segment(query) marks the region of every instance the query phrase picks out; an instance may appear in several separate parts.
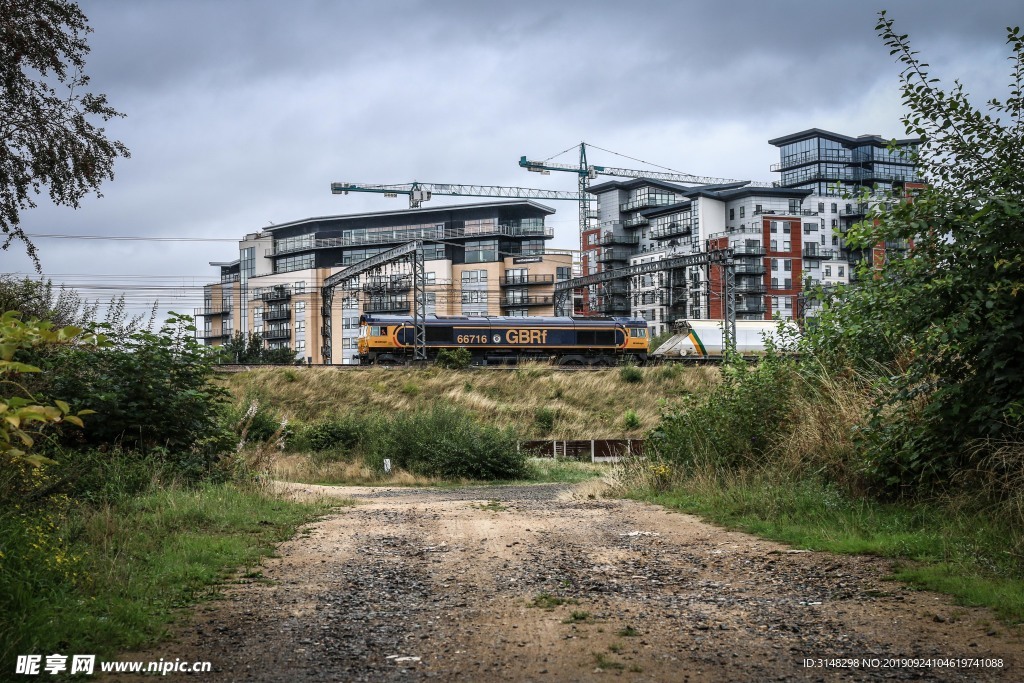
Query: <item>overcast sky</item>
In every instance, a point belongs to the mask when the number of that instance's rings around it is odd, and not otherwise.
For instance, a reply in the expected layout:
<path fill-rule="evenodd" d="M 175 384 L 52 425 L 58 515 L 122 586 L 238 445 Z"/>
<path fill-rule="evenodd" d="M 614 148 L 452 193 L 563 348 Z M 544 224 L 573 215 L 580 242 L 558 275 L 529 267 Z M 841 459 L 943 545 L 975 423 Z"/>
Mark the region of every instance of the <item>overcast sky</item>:
<path fill-rule="evenodd" d="M 1009 76 L 1005 28 L 1024 19 L 1019 0 L 846 2 L 818 0 L 748 0 L 633 2 L 438 1 L 87 0 L 81 3 L 93 29 L 88 67 L 93 88 L 127 116 L 108 125 L 110 135 L 128 144 L 133 158 L 119 162 L 102 198 L 87 198 L 78 211 L 44 205 L 22 216 L 26 233 L 237 239 L 264 226 L 307 217 L 406 208 L 405 200 L 365 194 L 333 196 L 331 181 L 376 183 L 425 182 L 508 185 L 575 190 L 574 174 L 530 174 L 516 165 L 520 156 L 545 159 L 581 141 L 691 174 L 769 181 L 779 153 L 766 140 L 815 126 L 843 133 L 903 137 L 897 63 L 874 32 L 877 10 L 885 7 L 942 80 L 962 79 L 977 99 L 1005 95 Z M 164 242 L 37 239 L 43 270 L 57 281 L 121 286 L 128 274 L 152 285 L 199 284 L 217 277 L 208 262 L 239 257 L 233 242 Z M 555 247 L 577 244 L 575 204 L 554 201 Z M 0 255 L 0 272 L 31 272 L 31 265 L 18 244 Z M 191 298 L 173 302 L 174 291 L 164 292 L 162 306 L 189 311 L 202 303 L 193 289 Z M 642 169 L 637 162 L 594 150 L 591 162 Z M 153 299 L 152 292 L 137 291 L 131 302 Z M 474 200 L 437 197 L 432 205 Z"/>

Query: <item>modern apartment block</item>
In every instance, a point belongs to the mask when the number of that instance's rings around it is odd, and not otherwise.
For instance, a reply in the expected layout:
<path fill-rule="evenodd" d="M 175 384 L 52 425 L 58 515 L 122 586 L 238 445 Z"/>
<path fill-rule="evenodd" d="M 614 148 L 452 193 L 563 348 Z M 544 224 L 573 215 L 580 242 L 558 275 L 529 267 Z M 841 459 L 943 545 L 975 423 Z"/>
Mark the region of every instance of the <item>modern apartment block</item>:
<path fill-rule="evenodd" d="M 769 141 L 780 148 L 780 162 L 771 168 L 782 173 L 782 180 L 769 184 L 743 182 L 693 187 L 646 179 L 606 182 L 589 188 L 597 199 L 599 228 L 584 234 L 584 248 L 596 265 L 592 272 L 657 261 L 727 246 L 734 250 L 738 319 L 796 318 L 804 304 L 802 294 L 809 283 L 836 284 L 849 282 L 852 264 L 863 255 L 849 253 L 843 238 L 849 226 L 863 217 L 867 205 L 857 197 L 864 188 L 877 195 L 921 182 L 913 158 L 918 140 L 897 140 L 892 150 L 887 140 L 875 135 L 852 138 L 816 128 Z M 595 286 L 590 295 L 592 309 L 600 313 L 641 317 L 649 321 L 655 335 L 664 331 L 679 318 L 722 318 L 722 273 L 716 268 L 693 267 L 681 270 L 670 270 Z"/>
<path fill-rule="evenodd" d="M 572 278 L 572 252 L 547 250 L 545 243 L 554 235 L 544 221 L 555 210 L 531 201 L 522 200 L 304 219 L 269 227 L 240 240 L 238 261 L 210 263 L 220 269 L 220 281 L 206 286 L 201 337 L 210 345 L 220 345 L 235 332 L 258 332 L 271 348 L 286 347 L 295 351 L 297 359 L 321 363 L 321 288 L 325 279 L 346 267 L 415 239 L 425 240 L 426 304 L 427 314 L 478 316 L 494 315 L 517 316 L 554 314 L 553 288 L 556 281 Z M 355 358 L 360 313 L 412 313 L 412 278 L 407 266 L 393 265 L 353 281 L 335 291 L 332 310 L 332 344 L 334 363 L 353 363 Z"/>

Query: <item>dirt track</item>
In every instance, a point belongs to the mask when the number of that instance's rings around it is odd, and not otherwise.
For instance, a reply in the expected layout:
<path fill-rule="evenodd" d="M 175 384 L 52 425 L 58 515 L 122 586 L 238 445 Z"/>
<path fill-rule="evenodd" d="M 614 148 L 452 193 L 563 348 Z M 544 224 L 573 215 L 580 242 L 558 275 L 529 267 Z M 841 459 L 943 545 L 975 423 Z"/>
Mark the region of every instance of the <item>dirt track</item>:
<path fill-rule="evenodd" d="M 440 490 L 297 487 L 300 492 L 357 498 L 360 504 L 319 522 L 280 548 L 280 557 L 266 561 L 260 578 L 230 588 L 227 600 L 202 606 L 176 639 L 152 652 L 122 659 L 211 659 L 215 673 L 191 676 L 187 680 L 264 681 L 578 681 L 615 679 L 632 681 L 767 680 L 1020 680 L 1024 663 L 1024 638 L 1002 626 L 987 612 L 956 607 L 945 597 L 909 590 L 885 579 L 889 566 L 883 560 L 800 552 L 637 502 L 589 498 L 561 485 Z M 1002 668 L 911 667 L 891 659 L 1002 659 Z M 804 659 L 857 658 L 857 668 L 807 668 Z"/>

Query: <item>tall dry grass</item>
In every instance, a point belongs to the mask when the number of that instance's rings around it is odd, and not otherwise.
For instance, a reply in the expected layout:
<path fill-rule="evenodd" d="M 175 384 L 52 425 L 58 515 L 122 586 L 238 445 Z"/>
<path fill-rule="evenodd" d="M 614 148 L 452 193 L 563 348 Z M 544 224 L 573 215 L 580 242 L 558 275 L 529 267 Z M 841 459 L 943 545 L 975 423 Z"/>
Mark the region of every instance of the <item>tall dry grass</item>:
<path fill-rule="evenodd" d="M 522 438 L 640 438 L 657 425 L 663 407 L 672 404 L 688 394 L 703 392 L 719 382 L 719 369 L 712 367 L 661 366 L 641 369 L 642 382 L 624 382 L 618 368 L 589 372 L 560 372 L 548 366 L 527 366 L 508 371 L 395 368 L 362 368 L 354 371 L 329 368 L 282 369 L 264 368 L 228 375 L 220 379 L 239 401 L 254 396 L 277 411 L 284 418 L 306 422 L 341 414 L 371 415 L 423 409 L 439 402 L 470 412 L 476 419 L 500 428 L 514 426 Z M 554 426 L 549 431 L 536 421 L 537 409 L 547 409 L 555 412 Z M 640 421 L 628 425 L 626 413 L 633 410 Z"/>

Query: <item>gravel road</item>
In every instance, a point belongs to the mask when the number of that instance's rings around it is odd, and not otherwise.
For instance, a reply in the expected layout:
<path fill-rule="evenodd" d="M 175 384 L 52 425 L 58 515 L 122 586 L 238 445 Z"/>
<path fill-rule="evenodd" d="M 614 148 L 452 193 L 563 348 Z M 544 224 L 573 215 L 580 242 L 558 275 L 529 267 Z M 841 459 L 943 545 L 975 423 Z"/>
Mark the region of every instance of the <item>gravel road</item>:
<path fill-rule="evenodd" d="M 891 568 L 885 560 L 798 551 L 635 501 L 594 499 L 565 484 L 438 490 L 294 486 L 292 494 L 355 498 L 358 503 L 312 525 L 264 563 L 261 574 L 230 586 L 225 600 L 203 605 L 179 627 L 176 638 L 148 653 L 126 655 L 120 659 L 212 660 L 214 673 L 189 676 L 188 680 L 235 681 L 624 681 L 910 680 L 1022 680 L 1024 640 L 1020 631 L 1007 629 L 986 611 L 957 607 L 946 597 L 908 589 L 885 578 Z M 986 660 L 999 660 L 1002 667 L 984 666 Z"/>

